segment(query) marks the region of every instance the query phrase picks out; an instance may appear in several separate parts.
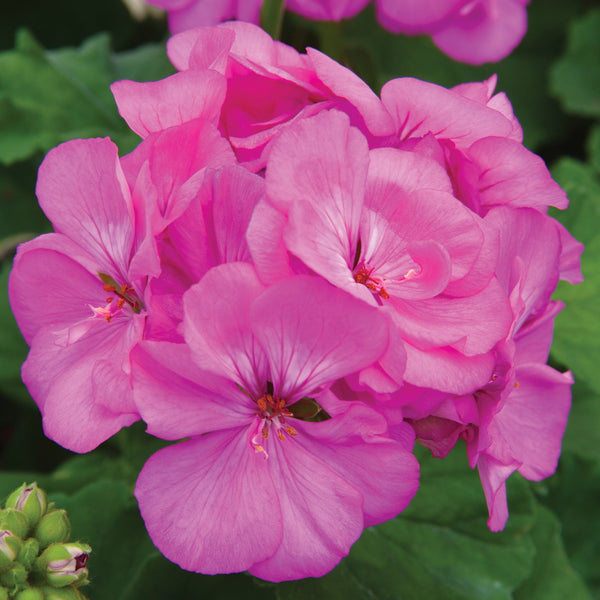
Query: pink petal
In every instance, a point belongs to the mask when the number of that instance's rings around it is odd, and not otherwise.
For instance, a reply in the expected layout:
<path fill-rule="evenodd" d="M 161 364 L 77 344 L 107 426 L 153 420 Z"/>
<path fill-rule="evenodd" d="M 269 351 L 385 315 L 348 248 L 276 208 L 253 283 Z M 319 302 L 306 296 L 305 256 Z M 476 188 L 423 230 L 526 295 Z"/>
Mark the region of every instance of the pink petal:
<path fill-rule="evenodd" d="M 249 448 L 246 428 L 237 428 L 213 433 L 165 448 L 156 453 L 147 461 L 138 478 L 135 492 L 146 527 L 154 543 L 165 556 L 185 569 L 208 574 L 239 572 L 249 569 L 253 564 L 269 557 L 275 552 L 282 538 L 282 515 L 278 505 L 278 492 L 275 488 L 269 470 L 270 462 Z"/>
<path fill-rule="evenodd" d="M 390 81 L 384 85 L 381 91 L 381 97 L 384 104 L 394 118 L 399 137 L 402 141 L 412 137 L 419 137 L 431 133 L 438 139 L 450 139 L 460 148 L 467 148 L 478 139 L 492 135 L 506 137 L 511 134 L 513 127 L 511 121 L 498 112 L 466 98 L 457 93 L 437 85 L 411 78 L 398 78 Z"/>
<path fill-rule="evenodd" d="M 519 462 L 518 471 L 527 478 L 538 481 L 554 473 L 560 453 L 562 436 L 564 432 L 571 403 L 571 388 L 573 378 L 570 372 L 560 373 L 547 365 L 539 364 L 518 365 L 516 372 L 516 388 L 511 391 L 502 408 L 494 417 L 488 431 L 489 436 L 494 440 L 493 445 L 485 452 L 504 461 L 508 458 Z"/>
<path fill-rule="evenodd" d="M 160 131 L 200 117 L 215 124 L 219 117 L 226 90 L 226 81 L 221 75 L 213 71 L 189 71 L 175 74 L 159 81 L 140 83 L 125 80 L 112 83 L 111 88 L 120 114 L 140 137 L 144 138 L 150 133 Z"/>
<path fill-rule="evenodd" d="M 430 346 L 451 346 L 469 356 L 485 353 L 506 336 L 512 323 L 512 314 L 507 297 L 497 280 L 493 279 L 482 292 L 465 298 L 455 298 L 443 296 L 417 301 L 401 300 L 393 297 L 389 300 L 397 312 L 396 322 L 403 334 L 403 339 L 410 341 L 423 348 Z"/>
<path fill-rule="evenodd" d="M 193 362 L 187 345 L 164 342 L 143 342 L 132 352 L 134 393 L 135 402 L 142 417 L 148 425 L 148 433 L 164 439 L 176 440 L 215 431 L 243 426 L 252 421 L 257 406 L 230 381 L 198 369 L 197 363 Z"/>
<path fill-rule="evenodd" d="M 250 306 L 264 289 L 257 277 L 253 267 L 245 263 L 229 263 L 212 268 L 198 284 L 191 287 L 184 295 L 184 326 L 185 338 L 192 351 L 192 358 L 200 367 L 238 383 L 252 396 L 260 397 L 264 392 L 263 387 L 268 379 L 263 351 L 258 347 L 251 332 Z"/>
<path fill-rule="evenodd" d="M 283 234 L 287 219 L 283 214 L 274 208 L 263 199 L 257 205 L 251 217 L 247 232 L 247 243 L 260 280 L 267 285 L 290 276 L 293 274 L 290 264 L 289 255 L 283 239 Z"/>
<path fill-rule="evenodd" d="M 384 27 L 394 33 L 422 33 L 429 32 L 446 19 L 463 4 L 465 0 L 377 0 L 376 4 L 377 12 L 377 17 Z"/>
<path fill-rule="evenodd" d="M 29 249 L 28 244 L 22 244 L 19 249 L 9 280 L 9 290 L 12 309 L 26 342 L 30 345 L 34 336 L 41 328 L 50 327 L 56 330 L 65 328 L 77 322 L 92 316 L 91 306 L 105 305 L 106 293 L 99 277 L 93 275 L 79 264 L 63 254 L 50 249 L 38 248 Z"/>
<path fill-rule="evenodd" d="M 438 348 L 427 351 L 422 351 L 406 342 L 407 362 L 404 377 L 405 381 L 417 386 L 425 388 L 430 388 L 456 394 L 469 394 L 484 386 L 489 382 L 494 366 L 494 357 L 492 353 L 488 353 L 467 357 L 451 348 Z"/>
<path fill-rule="evenodd" d="M 116 146 L 107 138 L 102 139 L 74 140 L 62 144 L 48 153 L 39 169 L 36 192 L 41 206 L 57 232 L 65 234 L 95 257 L 102 272 L 125 275 L 132 250 L 134 235 L 134 217 L 130 193 L 120 166 Z"/>
<path fill-rule="evenodd" d="M 545 211 L 550 205 L 563 209 L 569 205 L 566 194 L 552 178 L 543 160 L 528 150 L 521 144 L 513 140 L 499 137 L 487 137 L 474 143 L 468 150 L 468 156 L 480 169 L 479 185 L 482 205 L 488 207 L 500 204 L 518 207 L 530 207 Z"/>
<path fill-rule="evenodd" d="M 130 350 L 141 337 L 144 317 L 134 314 L 131 319 L 113 319 L 110 324 L 101 319 L 93 322 L 93 326 L 77 341 L 65 344 L 62 334 L 43 329 L 34 337 L 28 358 L 23 367 L 23 380 L 42 411 L 45 434 L 51 439 L 75 452 L 88 452 L 113 435 L 122 427 L 130 424 L 140 419 L 134 407 L 128 382 L 129 377 L 124 371 Z M 97 370 L 99 363 L 108 359 L 114 368 Z M 129 392 L 117 400 L 109 397 L 113 392 L 123 393 L 123 389 Z M 106 408 L 106 404 L 122 407 L 117 412 Z M 108 373 L 119 381 L 101 379 Z"/>
<path fill-rule="evenodd" d="M 354 258 L 368 162 L 368 149 L 366 141 L 356 129 L 350 127 L 347 115 L 335 111 L 324 111 L 309 119 L 304 119 L 287 128 L 274 143 L 270 155 L 266 178 L 268 200 L 283 212 L 291 211 L 289 227 L 286 236 L 289 249 L 305 261 L 307 265 L 326 277 L 330 277 L 332 271 L 343 271 L 343 265 L 349 265 Z M 307 242 L 306 231 L 314 231 L 316 227 L 319 240 Z"/>
<path fill-rule="evenodd" d="M 458 11 L 450 18 L 444 22 L 441 28 L 432 36 L 435 43 L 440 49 L 454 59 L 476 65 L 486 62 L 496 62 L 508 55 L 519 44 L 527 29 L 527 15 L 526 8 L 522 0 L 482 0 L 476 3 L 470 12 Z"/>
<path fill-rule="evenodd" d="M 385 352 L 388 342 L 388 322 L 377 310 L 333 287 L 320 278 L 305 276 L 295 276 L 269 287 L 253 303 L 250 313 L 250 324 L 268 359 L 271 379 L 276 394 L 290 401 L 311 393 L 320 386 L 371 365 Z"/>
<path fill-rule="evenodd" d="M 418 488 L 419 466 L 411 451 L 405 449 L 404 444 L 388 439 L 386 420 L 372 409 L 359 402 L 347 403 L 346 413 L 317 425 L 307 424 L 302 426 L 302 435 L 306 434 L 311 436 L 310 447 L 308 438 L 304 447 L 325 462 L 363 495 L 364 501 L 365 526 L 369 527 L 395 517 L 408 505 Z M 297 438 L 300 444 L 305 441 Z M 377 468 L 373 469 L 375 463 Z"/>
<path fill-rule="evenodd" d="M 312 48 L 307 48 L 307 54 L 319 78 L 335 96 L 348 100 L 352 106 L 357 108 L 368 130 L 375 136 L 386 136 L 394 133 L 394 122 L 380 100 L 367 84 L 351 71 L 326 55 Z"/>
<path fill-rule="evenodd" d="M 272 444 L 268 464 L 273 482 L 277 485 L 278 502 L 284 527 L 281 543 L 271 557 L 250 567 L 249 572 L 254 575 L 275 582 L 312 576 L 322 576 L 333 568 L 349 551 L 351 546 L 361 534 L 364 526 L 361 493 L 351 485 L 338 473 L 318 456 L 319 444 L 316 449 L 309 439 L 301 442 L 300 437 L 306 437 L 303 426 L 295 439 Z"/>
<path fill-rule="evenodd" d="M 516 469 L 516 465 L 503 465 L 491 457 L 484 454 L 480 456 L 477 464 L 480 477 L 485 495 L 490 517 L 487 523 L 491 531 L 501 531 L 504 527 L 508 518 L 508 509 L 505 483 L 508 478 Z"/>
<path fill-rule="evenodd" d="M 175 68 L 181 71 L 191 69 L 212 69 L 220 73 L 224 74 L 226 68 L 228 56 L 235 37 L 235 33 L 225 28 L 206 27 L 189 30 L 172 36 L 167 43 L 167 53 Z"/>

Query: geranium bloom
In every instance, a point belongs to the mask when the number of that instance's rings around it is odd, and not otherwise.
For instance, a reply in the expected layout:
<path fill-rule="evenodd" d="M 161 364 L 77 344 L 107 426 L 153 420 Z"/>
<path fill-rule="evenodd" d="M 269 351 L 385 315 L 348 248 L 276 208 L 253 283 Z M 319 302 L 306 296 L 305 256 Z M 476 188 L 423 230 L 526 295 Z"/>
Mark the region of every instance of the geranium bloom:
<path fill-rule="evenodd" d="M 490 381 L 472 395 L 448 398 L 424 417 L 417 404 L 403 406 L 405 415 L 418 417 L 413 424 L 418 437 L 438 457 L 445 456 L 460 436 L 466 440 L 470 464 L 478 467 L 490 513 L 489 526 L 494 532 L 503 528 L 508 516 L 505 481 L 516 469 L 528 479 L 539 480 L 552 474 L 556 468 L 570 404 L 570 387 L 574 381 L 570 373 L 560 373 L 546 364 L 552 337 L 553 316 L 563 307 L 560 303 L 551 302 L 550 297 L 559 277 L 578 283 L 582 275 L 572 273 L 571 258 L 563 253 L 561 231 L 556 221 L 532 209 L 512 210 L 506 207 L 491 209 L 487 219 L 498 232 L 504 242 L 497 266 L 498 277 L 511 300 L 514 318 L 510 334 L 496 347 L 496 365 Z"/>
<path fill-rule="evenodd" d="M 437 46 L 452 59 L 472 64 L 498 61 L 510 54 L 523 38 L 527 29 L 527 5 L 530 0 L 427 0 L 375 0 L 376 16 L 381 25 L 391 32 L 411 35 L 422 34 L 430 35 Z M 151 4 L 164 8 L 169 12 L 169 25 L 171 32 L 177 33 L 200 26 L 214 25 L 232 18 L 259 25 L 261 0 L 230 0 L 217 2 L 209 0 L 146 0 Z M 286 0 L 286 8 L 309 19 L 325 21 L 338 21 L 354 17 L 368 4 L 370 0 Z"/>
<path fill-rule="evenodd" d="M 364 82 L 353 73 L 317 50 L 309 49 L 302 55 L 292 48 L 276 41 L 259 28 L 248 23 L 228 22 L 218 27 L 194 29 L 172 37 L 168 43 L 169 58 L 182 73 L 158 82 L 145 84 L 123 81 L 112 86 L 120 113 L 137 133 L 145 137 L 149 131 L 155 131 L 199 117 L 209 119 L 217 109 L 219 130 L 229 140 L 239 160 L 247 163 L 247 167 L 257 171 L 264 167 L 266 150 L 273 137 L 291 122 L 335 106 L 349 114 L 354 124 L 370 137 L 381 137 L 393 134 L 394 124 L 380 100 Z M 215 93 L 206 92 L 207 78 L 216 79 L 221 74 L 221 83 L 215 81 Z"/>
<path fill-rule="evenodd" d="M 21 330 L 31 349 L 23 368 L 23 379 L 41 411 L 46 435 L 69 449 L 81 452 L 90 450 L 125 426 L 139 419 L 129 385 L 129 352 L 142 336 L 146 316 L 145 289 L 148 276 L 156 275 L 158 264 L 150 246 L 144 244 L 147 234 L 139 208 L 134 205 L 119 160 L 116 146 L 107 139 L 69 141 L 49 153 L 40 167 L 36 192 L 41 206 L 56 230 L 19 246 L 9 283 L 11 306 Z"/>
<path fill-rule="evenodd" d="M 131 392 L 129 354 L 137 342 L 146 337 L 152 300 L 149 283 L 160 274 L 161 267 L 156 236 L 184 211 L 202 183 L 206 168 L 235 161 L 230 148 L 210 123 L 197 119 L 182 126 L 151 135 L 129 156 L 120 161 L 115 145 L 109 140 L 77 140 L 63 144 L 49 153 L 39 170 L 37 190 L 40 205 L 54 226 L 56 233 L 44 235 L 19 247 L 9 283 L 11 304 L 19 326 L 31 349 L 23 368 L 23 379 L 41 411 L 46 435 L 66 447 L 77 452 L 87 452 L 139 417 Z M 34 290 L 43 290 L 43 301 L 33 302 Z"/>
<path fill-rule="evenodd" d="M 248 234 L 250 249 L 262 279 L 269 282 L 295 271 L 287 252 L 333 284 L 372 305 L 388 311 L 408 354 L 405 379 L 414 384 L 459 393 L 474 389 L 488 380 L 493 366 L 492 347 L 506 335 L 511 320 L 507 296 L 494 278 L 497 239 L 484 222 L 453 196 L 450 177 L 436 161 L 416 153 L 390 148 L 369 149 L 365 138 L 350 124 L 347 116 L 337 111 L 327 111 L 289 126 L 274 142 L 266 168 L 267 203 L 255 211 Z M 279 245 L 269 246 L 269 240 L 279 240 Z"/>
<path fill-rule="evenodd" d="M 145 341 L 135 352 L 135 395 L 150 432 L 165 439 L 191 438 L 153 454 L 142 470 L 135 489 L 141 512 L 154 543 L 167 557 L 184 568 L 209 574 L 244 571 L 272 581 L 323 575 L 339 562 L 366 527 L 396 516 L 408 503 L 417 489 L 418 466 L 410 451 L 412 445 L 390 439 L 384 419 L 365 404 L 341 401 L 328 389 L 336 379 L 368 366 L 384 352 L 388 343 L 386 319 L 375 309 L 313 276 L 296 276 L 264 289 L 250 264 L 232 263 L 216 267 L 186 293 L 184 327 L 187 345 Z"/>

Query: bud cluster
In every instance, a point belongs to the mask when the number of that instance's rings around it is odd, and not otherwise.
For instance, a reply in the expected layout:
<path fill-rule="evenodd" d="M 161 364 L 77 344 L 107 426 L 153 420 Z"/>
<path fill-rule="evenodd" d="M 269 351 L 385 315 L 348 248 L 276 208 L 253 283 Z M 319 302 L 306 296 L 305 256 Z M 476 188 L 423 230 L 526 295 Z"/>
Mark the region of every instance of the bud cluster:
<path fill-rule="evenodd" d="M 88 583 L 88 570 L 86 564 L 91 548 L 86 544 L 68 541 L 71 533 L 71 526 L 65 510 L 55 508 L 54 503 L 48 503 L 46 493 L 38 487 L 36 483 L 22 485 L 8 496 L 4 509 L 0 509 L 0 600 L 87 600 L 78 588 Z"/>

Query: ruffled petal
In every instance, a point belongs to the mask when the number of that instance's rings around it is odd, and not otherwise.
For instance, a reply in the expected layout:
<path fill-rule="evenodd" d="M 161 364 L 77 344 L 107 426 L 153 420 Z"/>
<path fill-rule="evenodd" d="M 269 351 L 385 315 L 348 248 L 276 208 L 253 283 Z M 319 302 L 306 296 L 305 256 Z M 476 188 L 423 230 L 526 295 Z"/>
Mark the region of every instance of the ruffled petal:
<path fill-rule="evenodd" d="M 277 549 L 282 538 L 282 516 L 278 503 L 278 493 L 273 483 L 268 461 L 252 450 L 248 443 L 246 427 L 212 433 L 165 448 L 156 453 L 147 461 L 138 478 L 135 492 L 146 527 L 154 543 L 167 558 L 185 569 L 206 574 L 229 573 L 247 570 L 254 564 L 271 556 Z"/>

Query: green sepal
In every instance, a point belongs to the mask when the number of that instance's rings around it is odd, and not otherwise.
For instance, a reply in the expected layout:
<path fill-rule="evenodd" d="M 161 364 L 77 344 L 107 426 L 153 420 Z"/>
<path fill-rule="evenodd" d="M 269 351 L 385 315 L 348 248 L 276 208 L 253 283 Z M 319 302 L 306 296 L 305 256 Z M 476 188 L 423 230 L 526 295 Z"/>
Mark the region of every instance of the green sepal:
<path fill-rule="evenodd" d="M 33 538 L 29 538 L 24 541 L 21 551 L 19 552 L 18 559 L 28 570 L 32 569 L 33 565 L 38 554 L 40 549 L 40 545 L 37 539 Z"/>
<path fill-rule="evenodd" d="M 57 588 L 46 586 L 42 586 L 41 590 L 44 594 L 44 600 L 87 600 L 85 596 L 80 592 L 76 589 L 71 587 Z"/>
<path fill-rule="evenodd" d="M 38 540 L 42 549 L 47 547 L 54 543 L 62 543 L 67 541 L 71 532 L 71 525 L 65 510 L 63 509 L 55 509 L 50 512 L 47 512 L 38 523 L 33 536 Z"/>
<path fill-rule="evenodd" d="M 312 422 L 318 422 L 327 420 L 331 418 L 329 414 L 322 408 L 316 400 L 307 397 L 303 397 L 292 405 L 286 407 L 289 411 L 293 413 L 294 417 L 300 420 Z"/>
<path fill-rule="evenodd" d="M 0 583 L 12 590 L 18 589 L 18 588 L 23 586 L 27 582 L 28 576 L 28 572 L 24 565 L 16 561 L 9 570 L 0 574 Z"/>
<path fill-rule="evenodd" d="M 98 271 L 98 275 L 103 284 L 111 286 L 115 288 L 115 290 L 119 290 L 120 289 L 120 285 L 109 275 L 105 273 L 99 272 Z"/>
<path fill-rule="evenodd" d="M 25 515 L 20 511 L 14 508 L 7 508 L 0 511 L 0 530 L 8 530 L 14 535 L 23 539 L 27 536 L 30 526 L 29 521 Z"/>

